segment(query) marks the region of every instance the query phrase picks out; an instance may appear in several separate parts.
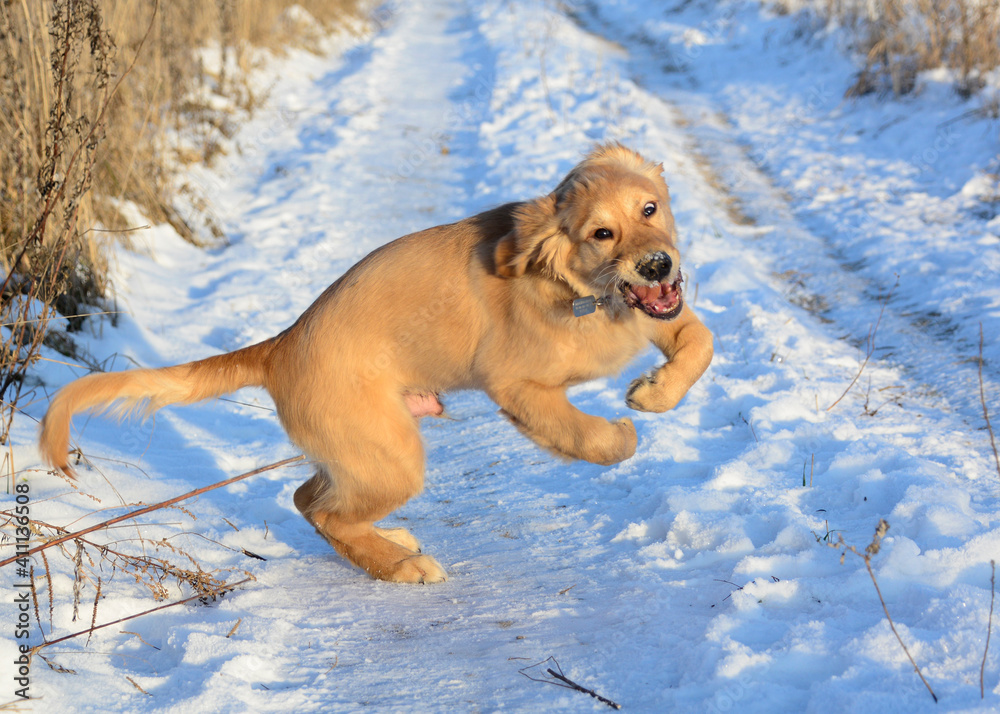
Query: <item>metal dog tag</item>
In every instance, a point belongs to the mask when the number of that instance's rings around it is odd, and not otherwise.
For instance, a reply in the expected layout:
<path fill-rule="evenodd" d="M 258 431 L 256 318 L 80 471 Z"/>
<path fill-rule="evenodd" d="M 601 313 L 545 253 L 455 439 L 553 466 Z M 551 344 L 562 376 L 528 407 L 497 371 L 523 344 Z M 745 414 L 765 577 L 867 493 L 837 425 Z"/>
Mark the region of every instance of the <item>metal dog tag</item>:
<path fill-rule="evenodd" d="M 597 308 L 603 306 L 605 302 L 605 298 L 598 298 L 594 296 L 585 297 L 574 299 L 572 304 L 574 317 L 579 317 L 587 315 L 595 312 Z"/>

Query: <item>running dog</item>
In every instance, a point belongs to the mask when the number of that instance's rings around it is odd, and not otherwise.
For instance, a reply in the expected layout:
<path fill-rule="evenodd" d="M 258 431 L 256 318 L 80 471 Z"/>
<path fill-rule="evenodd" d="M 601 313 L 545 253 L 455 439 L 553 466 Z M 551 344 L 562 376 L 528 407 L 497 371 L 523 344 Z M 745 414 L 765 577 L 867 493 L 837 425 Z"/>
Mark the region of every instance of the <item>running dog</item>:
<path fill-rule="evenodd" d="M 292 326 L 271 339 L 233 352 L 173 367 L 88 375 L 57 392 L 42 423 L 40 450 L 46 462 L 72 476 L 67 453 L 72 415 L 88 410 L 150 413 L 166 405 L 198 402 L 250 386 L 266 388 L 289 437 L 317 466 L 316 473 L 294 493 L 295 506 L 339 554 L 377 579 L 411 583 L 437 583 L 447 579 L 445 571 L 404 528 L 383 529 L 374 525 L 422 491 L 425 459 L 418 418 L 443 414 L 439 395 L 454 389 L 481 389 L 501 408 L 501 414 L 538 445 L 561 457 L 608 465 L 630 458 L 638 445 L 635 428 L 628 417 L 612 421 L 580 412 L 566 398 L 567 387 L 618 372 L 651 341 L 668 359 L 656 371 L 632 381 L 624 400 L 631 409 L 660 413 L 672 409 L 707 369 L 713 354 L 713 336 L 684 301 L 677 235 L 662 167 L 619 144 L 597 146 L 550 194 L 534 200 L 507 204 L 458 222 L 407 235 L 372 252 L 326 289 Z"/>

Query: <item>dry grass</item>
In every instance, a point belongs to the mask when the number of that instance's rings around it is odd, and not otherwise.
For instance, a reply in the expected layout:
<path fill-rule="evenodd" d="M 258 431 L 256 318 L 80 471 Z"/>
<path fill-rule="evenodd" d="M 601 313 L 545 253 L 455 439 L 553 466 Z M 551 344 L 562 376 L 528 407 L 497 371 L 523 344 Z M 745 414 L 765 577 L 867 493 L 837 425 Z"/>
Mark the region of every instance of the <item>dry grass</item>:
<path fill-rule="evenodd" d="M 6 111 L 0 115 L 0 181 L 0 250 L 5 270 L 0 298 L 2 333 L 0 344 L 0 396 L 3 400 L 0 439 L 5 444 L 28 368 L 39 353 L 49 320 L 56 310 L 75 314 L 78 298 L 99 292 L 102 287 L 97 281 L 103 272 L 98 244 L 84 238 L 76 228 L 91 215 L 89 195 L 108 108 L 130 67 L 113 83 L 112 53 L 115 44 L 104 26 L 96 0 L 54 0 L 47 29 L 34 24 L 45 19 L 37 4 L 0 5 L 0 90 Z M 7 450 L 7 472 L 13 475 L 12 452 Z"/>
<path fill-rule="evenodd" d="M 73 622 L 89 622 L 90 627 L 80 635 L 95 630 L 104 587 L 119 577 L 139 585 L 157 601 L 167 601 L 174 591 L 194 593 L 186 600 L 200 599 L 204 602 L 232 589 L 232 574 L 244 576 L 242 582 L 255 579 L 253 575 L 237 567 L 207 568 L 185 549 L 172 544 L 167 537 L 154 540 L 143 535 L 140 523 L 131 529 L 135 534 L 109 540 L 110 532 L 98 541 L 71 533 L 62 527 L 32 519 L 29 526 L 34 539 L 55 544 L 49 551 L 57 554 L 53 561 L 43 557 L 44 571 L 38 572 L 32 565 L 30 577 L 35 623 L 43 637 L 51 638 L 54 631 L 54 616 L 57 604 L 53 586 L 53 575 L 66 576 L 72 579 L 72 591 L 67 603 L 59 602 L 57 606 L 71 609 Z M 15 521 L 13 510 L 0 511 L 0 527 L 6 533 Z M 178 509 L 193 520 L 194 515 L 183 509 Z M 73 536 L 70 543 L 64 539 L 68 535 Z"/>
<path fill-rule="evenodd" d="M 825 0 L 820 9 L 825 16 L 851 29 L 858 49 L 866 58 L 865 64 L 849 94 L 855 95 L 887 91 L 902 95 L 913 90 L 918 72 L 939 67 L 952 68 L 957 74 L 959 91 L 968 96 L 982 88 L 984 74 L 1000 65 L 1000 6 L 992 0 L 885 0 L 881 2 L 869 2 L 865 0 Z"/>
<path fill-rule="evenodd" d="M 233 118 L 209 107 L 206 97 L 223 96 L 230 106 L 251 110 L 261 97 L 254 96 L 247 79 L 256 47 L 280 48 L 292 43 L 314 48 L 325 32 L 358 14 L 358 0 L 42 0 L 3 0 L 0 4 L 0 162 L 0 264 L 3 268 L 0 316 L 0 446 L 7 446 L 4 472 L 14 473 L 7 435 L 28 372 L 44 341 L 73 357 L 73 341 L 46 334 L 49 321 L 56 313 L 72 317 L 100 305 L 107 291 L 106 244 L 132 230 L 118 211 L 123 202 L 135 203 L 151 222 L 169 222 L 189 240 L 221 232 L 213 224 L 191 225 L 176 209 L 173 173 L 182 162 L 207 161 L 219 150 L 219 137 L 233 131 Z M 200 149 L 180 155 L 168 137 L 182 133 L 203 138 Z M 208 72 L 205 53 L 217 54 L 224 71 Z M 188 196 L 188 204 L 205 204 L 204 197 Z M 71 331 L 82 320 L 70 320 Z M 309 15 L 288 8 L 303 7 Z"/>
<path fill-rule="evenodd" d="M 258 560 L 265 559 L 243 548 L 226 545 L 197 532 L 174 527 L 171 535 L 153 538 L 145 532 L 148 528 L 166 525 L 144 523 L 138 519 L 151 513 L 167 510 L 196 521 L 196 515 L 180 503 L 265 472 L 303 461 L 302 455 L 267 465 L 152 505 L 130 504 L 128 512 L 77 530 L 48 523 L 26 515 L 20 506 L 0 511 L 0 541 L 12 547 L 21 541 L 20 529 L 27 530 L 32 547 L 20 547 L 0 561 L 0 569 L 21 579 L 29 577 L 35 622 L 45 641 L 32 649 L 55 670 L 68 672 L 40 654 L 40 649 L 114 625 L 195 600 L 206 603 L 256 578 L 251 573 L 238 567 L 206 567 L 190 552 L 172 541 L 195 536 L 216 546 Z M 193 593 L 180 600 L 100 625 L 98 612 L 106 588 L 117 580 L 136 584 L 158 601 L 168 600 L 174 591 Z M 56 606 L 72 611 L 72 622 L 90 622 L 86 629 L 54 638 Z M 63 578 L 70 578 L 73 588 L 67 602 L 57 602 L 53 585 Z M 30 557 L 39 555 L 44 568 L 37 571 Z M 233 574 L 244 576 L 238 582 L 233 582 Z M 97 517 L 101 511 L 95 511 L 84 517 Z"/>
<path fill-rule="evenodd" d="M 151 18 L 154 5 L 148 0 L 15 0 L 0 5 L 0 26 L 3 32 L 3 82 L 0 94 L 16 111 L 0 116 L 0 175 L 3 181 L 0 215 L 3 228 L 3 257 L 9 259 L 8 245 L 22 238 L 37 211 L 38 172 L 44 163 L 44 138 L 57 91 L 52 70 L 54 43 L 49 28 L 56 13 L 69 6 L 73 12 L 74 50 L 81 64 L 71 87 L 70 107 L 74 119 L 91 117 L 103 84 L 95 81 L 98 68 L 83 45 L 91 39 L 86 25 L 96 20 L 111 44 L 104 56 L 109 76 L 117 76 L 132 59 L 151 19 L 153 23 L 150 39 L 138 58 L 133 76 L 123 85 L 109 109 L 106 128 L 94 166 L 95 193 L 84 201 L 79 223 L 89 227 L 99 220 L 107 228 L 124 228 L 109 199 L 136 201 L 152 221 L 179 220 L 170 203 L 170 156 L 164 156 L 164 132 L 201 121 L 222 125 L 224 118 L 209 116 L 208 108 L 191 99 L 202 87 L 252 106 L 254 100 L 245 83 L 255 47 L 266 46 L 274 49 L 299 40 L 313 45 L 321 34 L 357 11 L 357 0 L 217 0 L 172 0 L 160 4 L 155 19 Z M 214 47 L 225 61 L 229 73 L 207 73 L 198 51 Z M 287 10 L 292 4 L 306 9 L 319 22 L 317 26 Z M 99 269 L 99 246 L 92 246 L 89 254 Z M 192 230 L 182 224 L 179 229 L 190 236 Z"/>

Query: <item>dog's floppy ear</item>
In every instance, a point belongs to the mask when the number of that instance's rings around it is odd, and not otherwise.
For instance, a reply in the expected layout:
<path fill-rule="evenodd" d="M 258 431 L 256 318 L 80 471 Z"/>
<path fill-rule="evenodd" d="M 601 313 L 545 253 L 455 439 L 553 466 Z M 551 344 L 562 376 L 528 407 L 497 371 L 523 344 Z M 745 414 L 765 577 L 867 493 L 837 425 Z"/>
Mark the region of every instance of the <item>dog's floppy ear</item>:
<path fill-rule="evenodd" d="M 497 274 L 502 277 L 511 278 L 522 276 L 532 264 L 540 262 L 550 251 L 545 250 L 545 243 L 561 233 L 556 208 L 556 198 L 554 194 L 549 195 L 520 205 L 514 212 L 514 228 L 499 240 L 495 248 L 494 257 Z"/>

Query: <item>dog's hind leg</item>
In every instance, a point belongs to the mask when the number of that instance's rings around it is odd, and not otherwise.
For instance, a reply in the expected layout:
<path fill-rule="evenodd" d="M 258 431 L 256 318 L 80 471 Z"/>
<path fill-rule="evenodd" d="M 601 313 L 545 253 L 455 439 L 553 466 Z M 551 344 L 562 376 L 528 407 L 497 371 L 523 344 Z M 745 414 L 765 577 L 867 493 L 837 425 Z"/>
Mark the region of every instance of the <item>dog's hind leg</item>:
<path fill-rule="evenodd" d="M 340 555 L 378 579 L 412 583 L 437 583 L 447 579 L 445 571 L 434 558 L 420 553 L 417 540 L 404 529 L 380 529 L 374 525 L 419 492 L 423 487 L 424 454 L 416 421 L 400 400 L 379 406 L 366 400 L 366 407 L 355 423 L 338 425 L 349 437 L 342 439 L 327 453 L 319 453 L 324 445 L 310 444 L 309 452 L 323 460 L 317 474 L 299 488 L 294 497 L 295 505 Z"/>

